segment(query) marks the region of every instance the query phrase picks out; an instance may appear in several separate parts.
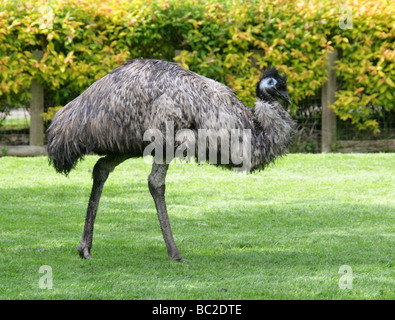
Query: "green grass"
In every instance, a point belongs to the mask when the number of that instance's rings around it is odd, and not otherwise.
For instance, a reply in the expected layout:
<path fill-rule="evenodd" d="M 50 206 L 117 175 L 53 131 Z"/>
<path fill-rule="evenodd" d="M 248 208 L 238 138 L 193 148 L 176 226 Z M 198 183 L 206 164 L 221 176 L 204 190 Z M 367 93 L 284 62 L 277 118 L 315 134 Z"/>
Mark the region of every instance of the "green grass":
<path fill-rule="evenodd" d="M 394 299 L 395 280 L 394 273 L 395 154 L 326 154 L 292 154 L 282 159 L 262 172 L 249 175 L 238 174 L 206 165 L 171 165 L 168 175 L 166 192 L 169 213 L 176 242 L 187 263 L 169 261 L 159 226 L 153 201 L 148 191 L 147 182 L 150 166 L 141 159 L 130 160 L 117 167 L 107 182 L 102 197 L 96 222 L 91 260 L 80 260 L 77 249 L 82 231 L 91 184 L 91 169 L 98 157 L 88 156 L 67 178 L 58 174 L 49 166 L 45 157 L 33 158 L 0 157 L 0 269 L 0 299 Z M 53 290 L 39 288 L 39 268 L 43 265 L 50 265 L 53 272 Z M 339 289 L 339 267 L 349 264 L 353 273 L 353 289 Z"/>
<path fill-rule="evenodd" d="M 7 118 L 0 122 L 0 131 L 13 130 L 17 130 L 28 129 L 30 126 L 30 118 Z"/>

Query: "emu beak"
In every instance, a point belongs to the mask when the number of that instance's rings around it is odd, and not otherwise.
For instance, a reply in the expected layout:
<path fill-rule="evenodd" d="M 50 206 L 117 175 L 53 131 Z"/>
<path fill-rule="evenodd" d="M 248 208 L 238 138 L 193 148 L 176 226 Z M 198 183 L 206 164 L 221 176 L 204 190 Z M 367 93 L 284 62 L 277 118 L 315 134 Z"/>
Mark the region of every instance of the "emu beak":
<path fill-rule="evenodd" d="M 289 96 L 287 92 L 281 92 L 280 95 L 281 93 L 281 98 L 286 102 L 287 102 L 288 105 L 291 105 L 292 103 Z"/>

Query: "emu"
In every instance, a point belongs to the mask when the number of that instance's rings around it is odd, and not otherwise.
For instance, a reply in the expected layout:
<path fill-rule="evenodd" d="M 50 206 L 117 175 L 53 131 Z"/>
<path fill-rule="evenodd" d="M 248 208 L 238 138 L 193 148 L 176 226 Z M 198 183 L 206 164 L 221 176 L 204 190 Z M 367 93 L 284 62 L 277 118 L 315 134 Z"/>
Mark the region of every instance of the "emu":
<path fill-rule="evenodd" d="M 88 205 L 83 234 L 78 249 L 81 258 L 90 259 L 91 255 L 94 223 L 104 183 L 114 168 L 127 159 L 134 157 L 141 157 L 150 141 L 145 141 L 144 134 L 148 129 L 157 129 L 164 133 L 166 122 L 173 121 L 175 130 L 189 129 L 197 135 L 200 129 L 229 130 L 235 129 L 250 130 L 250 171 L 262 170 L 276 158 L 284 154 L 295 130 L 295 122 L 277 99 L 281 99 L 291 105 L 287 90 L 286 75 L 281 76 L 275 68 L 270 68 L 265 71 L 256 88 L 257 100 L 253 110 L 245 106 L 237 98 L 232 89 L 223 84 L 190 71 L 175 63 L 148 59 L 134 59 L 127 61 L 94 83 L 80 95 L 58 111 L 48 129 L 48 148 L 49 161 L 59 173 L 67 175 L 86 154 L 93 153 L 103 156 L 98 160 L 93 169 L 93 184 Z M 154 201 L 169 258 L 176 261 L 184 261 L 174 240 L 169 220 L 165 199 L 165 178 L 170 162 L 162 163 L 154 160 L 148 179 L 148 187 Z M 232 168 L 239 165 L 231 161 L 229 163 L 216 165 Z M 225 151 L 223 146 L 219 148 L 218 155 Z"/>

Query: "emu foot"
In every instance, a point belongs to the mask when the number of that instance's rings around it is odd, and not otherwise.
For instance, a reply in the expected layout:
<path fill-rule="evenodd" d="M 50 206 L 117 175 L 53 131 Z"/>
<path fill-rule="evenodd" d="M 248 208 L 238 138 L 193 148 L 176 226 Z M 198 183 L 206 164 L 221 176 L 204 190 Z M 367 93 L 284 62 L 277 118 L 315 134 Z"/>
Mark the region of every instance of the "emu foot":
<path fill-rule="evenodd" d="M 171 255 L 169 253 L 169 257 L 172 261 L 173 260 L 177 262 L 184 262 L 188 261 L 187 259 L 183 259 L 180 253 L 175 253 L 177 254 Z"/>
<path fill-rule="evenodd" d="M 85 243 L 81 243 L 78 247 L 78 251 L 81 258 L 86 259 L 92 259 L 92 256 L 90 252 L 90 248 L 87 247 Z"/>

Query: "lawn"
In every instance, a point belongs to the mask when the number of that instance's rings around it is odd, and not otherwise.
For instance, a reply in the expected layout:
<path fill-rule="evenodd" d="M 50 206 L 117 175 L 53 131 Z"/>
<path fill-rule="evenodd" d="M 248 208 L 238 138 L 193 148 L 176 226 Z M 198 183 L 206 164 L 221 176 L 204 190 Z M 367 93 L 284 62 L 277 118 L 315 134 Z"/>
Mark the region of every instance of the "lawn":
<path fill-rule="evenodd" d="M 290 154 L 262 172 L 248 175 L 238 174 L 207 165 L 177 164 L 170 167 L 167 180 L 166 191 L 169 213 L 176 242 L 186 262 L 180 263 L 168 260 L 153 201 L 148 190 L 147 182 L 150 166 L 141 159 L 128 160 L 115 169 L 105 186 L 96 221 L 91 261 L 79 259 L 77 248 L 82 232 L 91 183 L 91 170 L 97 158 L 89 155 L 67 178 L 55 173 L 45 157 L 29 158 L 0 157 L 0 299 L 394 299 L 395 285 L 394 260 L 395 178 L 395 154 Z M 41 289 L 39 268 L 44 265 L 52 267 L 53 289 Z M 340 289 L 339 281 L 343 275 L 338 273 L 343 264 L 352 268 L 352 288 Z"/>
<path fill-rule="evenodd" d="M 29 129 L 30 125 L 30 118 L 7 118 L 3 120 L 5 121 L 0 122 L 0 131 L 12 130 L 16 130 Z"/>

